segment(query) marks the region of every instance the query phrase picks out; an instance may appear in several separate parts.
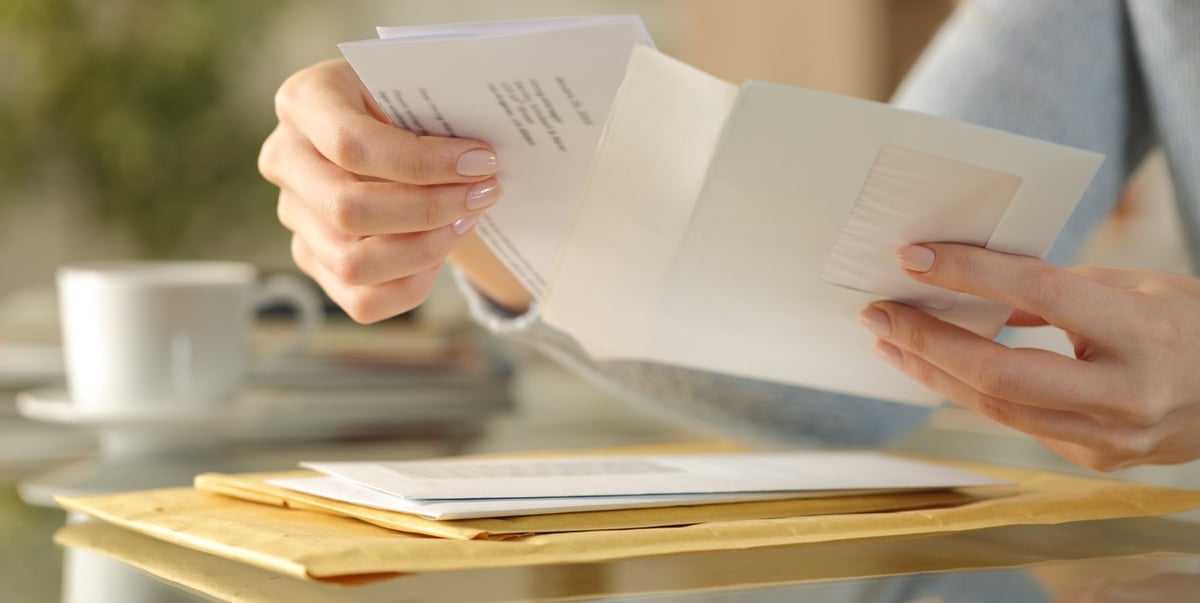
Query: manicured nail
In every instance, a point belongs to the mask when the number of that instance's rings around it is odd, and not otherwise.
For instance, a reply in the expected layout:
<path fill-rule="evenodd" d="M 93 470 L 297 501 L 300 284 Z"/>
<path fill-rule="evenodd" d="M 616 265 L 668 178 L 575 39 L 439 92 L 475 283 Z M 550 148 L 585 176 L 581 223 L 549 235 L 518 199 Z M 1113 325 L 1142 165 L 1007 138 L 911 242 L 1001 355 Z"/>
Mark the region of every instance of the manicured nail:
<path fill-rule="evenodd" d="M 468 231 L 480 220 L 478 215 L 463 217 L 452 224 L 452 227 L 457 234 L 461 235 Z"/>
<path fill-rule="evenodd" d="M 864 325 L 877 336 L 883 338 L 889 337 L 891 333 L 891 321 L 889 316 L 886 312 L 874 307 L 869 307 L 860 314 L 860 322 Z"/>
<path fill-rule="evenodd" d="M 889 343 L 882 341 L 877 341 L 874 347 L 874 351 L 876 355 L 887 362 L 896 369 L 901 370 L 903 365 L 902 356 L 897 347 Z"/>
<path fill-rule="evenodd" d="M 502 189 L 498 181 L 494 180 L 490 180 L 478 183 L 471 188 L 466 201 L 467 208 L 472 210 L 479 209 L 492 205 L 498 200 Z"/>
<path fill-rule="evenodd" d="M 916 245 L 910 245 L 903 248 L 898 252 L 896 257 L 898 262 L 904 269 L 915 272 L 927 272 L 933 267 L 935 259 L 935 254 L 933 250 L 927 247 Z"/>
<path fill-rule="evenodd" d="M 457 163 L 457 171 L 459 175 L 471 177 L 488 175 L 497 172 L 497 160 L 496 156 L 493 152 L 482 149 L 476 149 L 465 153 L 460 156 Z"/>

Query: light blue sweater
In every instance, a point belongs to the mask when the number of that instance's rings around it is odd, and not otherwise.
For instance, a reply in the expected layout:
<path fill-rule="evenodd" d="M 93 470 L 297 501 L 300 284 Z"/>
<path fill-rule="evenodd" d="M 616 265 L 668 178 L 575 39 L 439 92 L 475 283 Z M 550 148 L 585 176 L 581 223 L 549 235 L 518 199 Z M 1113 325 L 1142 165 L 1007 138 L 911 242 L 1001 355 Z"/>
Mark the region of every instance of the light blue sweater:
<path fill-rule="evenodd" d="M 1051 253 L 1052 261 L 1066 262 L 1113 208 L 1131 172 L 1154 146 L 1161 146 L 1167 157 L 1193 259 L 1200 253 L 1200 3 L 1196 0 L 974 0 L 956 12 L 902 86 L 894 102 L 900 106 L 1104 153 L 1107 159 Z M 797 445 L 880 446 L 909 433 L 927 421 L 929 409 L 651 363 L 629 362 L 593 362 L 570 338 L 539 321 L 535 307 L 527 315 L 513 317 L 495 307 L 462 282 L 473 316 L 495 333 L 532 344 L 623 397 L 665 414 L 674 420 L 744 438 Z"/>

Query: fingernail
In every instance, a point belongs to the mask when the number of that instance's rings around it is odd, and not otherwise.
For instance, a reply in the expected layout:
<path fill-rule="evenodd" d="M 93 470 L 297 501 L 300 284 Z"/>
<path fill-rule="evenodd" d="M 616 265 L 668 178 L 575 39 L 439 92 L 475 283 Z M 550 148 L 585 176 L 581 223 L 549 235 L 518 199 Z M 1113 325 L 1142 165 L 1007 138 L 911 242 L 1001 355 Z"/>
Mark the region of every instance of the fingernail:
<path fill-rule="evenodd" d="M 898 252 L 896 257 L 898 262 L 904 269 L 922 273 L 927 272 L 933 267 L 935 259 L 935 254 L 933 250 L 927 247 L 916 245 L 910 245 L 903 248 Z"/>
<path fill-rule="evenodd" d="M 864 325 L 877 336 L 883 338 L 889 337 L 891 333 L 891 321 L 889 316 L 886 312 L 874 307 L 869 307 L 860 314 L 860 322 Z"/>
<path fill-rule="evenodd" d="M 480 220 L 478 215 L 463 217 L 452 224 L 452 227 L 457 234 L 461 235 L 468 231 Z"/>
<path fill-rule="evenodd" d="M 882 341 L 877 341 L 874 347 L 874 351 L 876 355 L 887 362 L 892 366 L 898 370 L 902 369 L 903 363 L 901 353 L 897 347 L 889 343 Z"/>
<path fill-rule="evenodd" d="M 467 208 L 473 210 L 483 208 L 494 204 L 498 199 L 502 189 L 497 180 L 488 180 L 475 185 L 469 191 L 466 202 Z"/>
<path fill-rule="evenodd" d="M 495 154 L 491 151 L 480 149 L 476 149 L 465 153 L 460 156 L 457 163 L 457 172 L 463 176 L 482 176 L 492 174 L 497 171 L 497 159 Z"/>

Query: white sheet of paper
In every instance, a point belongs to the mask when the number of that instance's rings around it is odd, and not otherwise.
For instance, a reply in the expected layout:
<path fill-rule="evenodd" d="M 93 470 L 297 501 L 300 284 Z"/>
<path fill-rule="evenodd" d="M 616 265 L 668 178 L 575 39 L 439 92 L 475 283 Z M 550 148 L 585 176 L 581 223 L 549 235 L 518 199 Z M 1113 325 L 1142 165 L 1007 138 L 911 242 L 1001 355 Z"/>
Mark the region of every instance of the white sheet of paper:
<path fill-rule="evenodd" d="M 650 360 L 875 398 L 925 405 L 937 404 L 941 398 L 908 379 L 871 353 L 874 336 L 861 326 L 856 315 L 872 301 L 896 296 L 929 307 L 935 316 L 992 338 L 1002 325 L 1010 310 L 992 301 L 909 286 L 892 258 L 899 242 L 985 240 L 990 249 L 1043 257 L 1103 159 L 1097 154 L 868 102 L 799 88 L 752 82 L 741 87 L 731 111 L 719 115 L 730 93 L 693 68 L 649 49 L 636 49 L 616 100 L 582 202 L 543 308 L 546 321 L 572 335 L 596 358 Z M 882 149 L 901 148 L 904 153 L 943 159 L 924 162 L 921 186 L 899 186 L 888 192 L 895 211 L 853 214 Z M 846 225 L 867 229 L 882 246 L 868 251 L 861 274 L 895 272 L 896 277 L 858 283 L 855 290 L 829 283 L 827 266 Z M 705 156 L 704 150 L 648 143 L 686 135 L 689 121 L 721 128 L 710 163 L 680 160 L 679 155 Z M 951 193 L 930 203 L 919 195 L 945 180 Z M 659 165 L 676 196 L 666 195 L 649 176 Z M 682 89 L 710 100 L 682 103 Z M 655 228 L 634 226 L 649 221 Z"/>
<path fill-rule="evenodd" d="M 570 512 L 695 505 L 783 499 L 828 497 L 847 494 L 869 494 L 870 491 L 829 491 L 794 493 L 750 493 L 561 497 L 472 499 L 464 500 L 428 500 L 403 498 L 336 476 L 269 480 L 272 485 L 316 496 L 372 508 L 412 514 L 435 520 L 444 520 L 535 515 Z"/>
<path fill-rule="evenodd" d="M 304 462 L 302 466 L 404 498 L 419 499 L 467 499 L 727 493 L 926 489 L 994 485 L 1006 483 L 989 476 L 870 452 L 788 452 L 696 455 L 666 455 L 516 459 L 414 461 L 396 462 Z"/>
<path fill-rule="evenodd" d="M 379 29 L 386 38 L 345 43 L 338 46 L 393 124 L 419 133 L 483 139 L 494 146 L 501 161 L 498 177 L 506 188 L 503 200 L 486 212 L 476 228 L 484 241 L 536 297 L 540 297 L 556 261 L 561 241 L 569 225 L 612 99 L 622 79 L 632 48 L 652 43 L 641 21 L 635 15 Z"/>

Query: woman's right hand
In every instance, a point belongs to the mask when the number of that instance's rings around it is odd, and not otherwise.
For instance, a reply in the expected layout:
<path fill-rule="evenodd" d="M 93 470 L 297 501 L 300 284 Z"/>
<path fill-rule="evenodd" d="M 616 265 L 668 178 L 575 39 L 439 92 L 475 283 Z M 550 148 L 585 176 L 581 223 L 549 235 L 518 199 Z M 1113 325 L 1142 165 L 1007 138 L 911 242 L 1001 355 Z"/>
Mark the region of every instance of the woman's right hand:
<path fill-rule="evenodd" d="M 494 177 L 497 167 L 496 153 L 488 144 L 477 140 L 419 135 L 391 125 L 345 60 L 332 60 L 298 71 L 283 83 L 274 99 L 279 123 L 264 143 L 259 157 L 259 171 L 280 189 L 277 211 L 280 222 L 292 232 L 291 254 L 299 268 L 314 279 L 356 322 L 374 322 L 408 311 L 425 300 L 447 255 L 468 235 L 481 213 L 498 200 L 503 189 Z"/>

